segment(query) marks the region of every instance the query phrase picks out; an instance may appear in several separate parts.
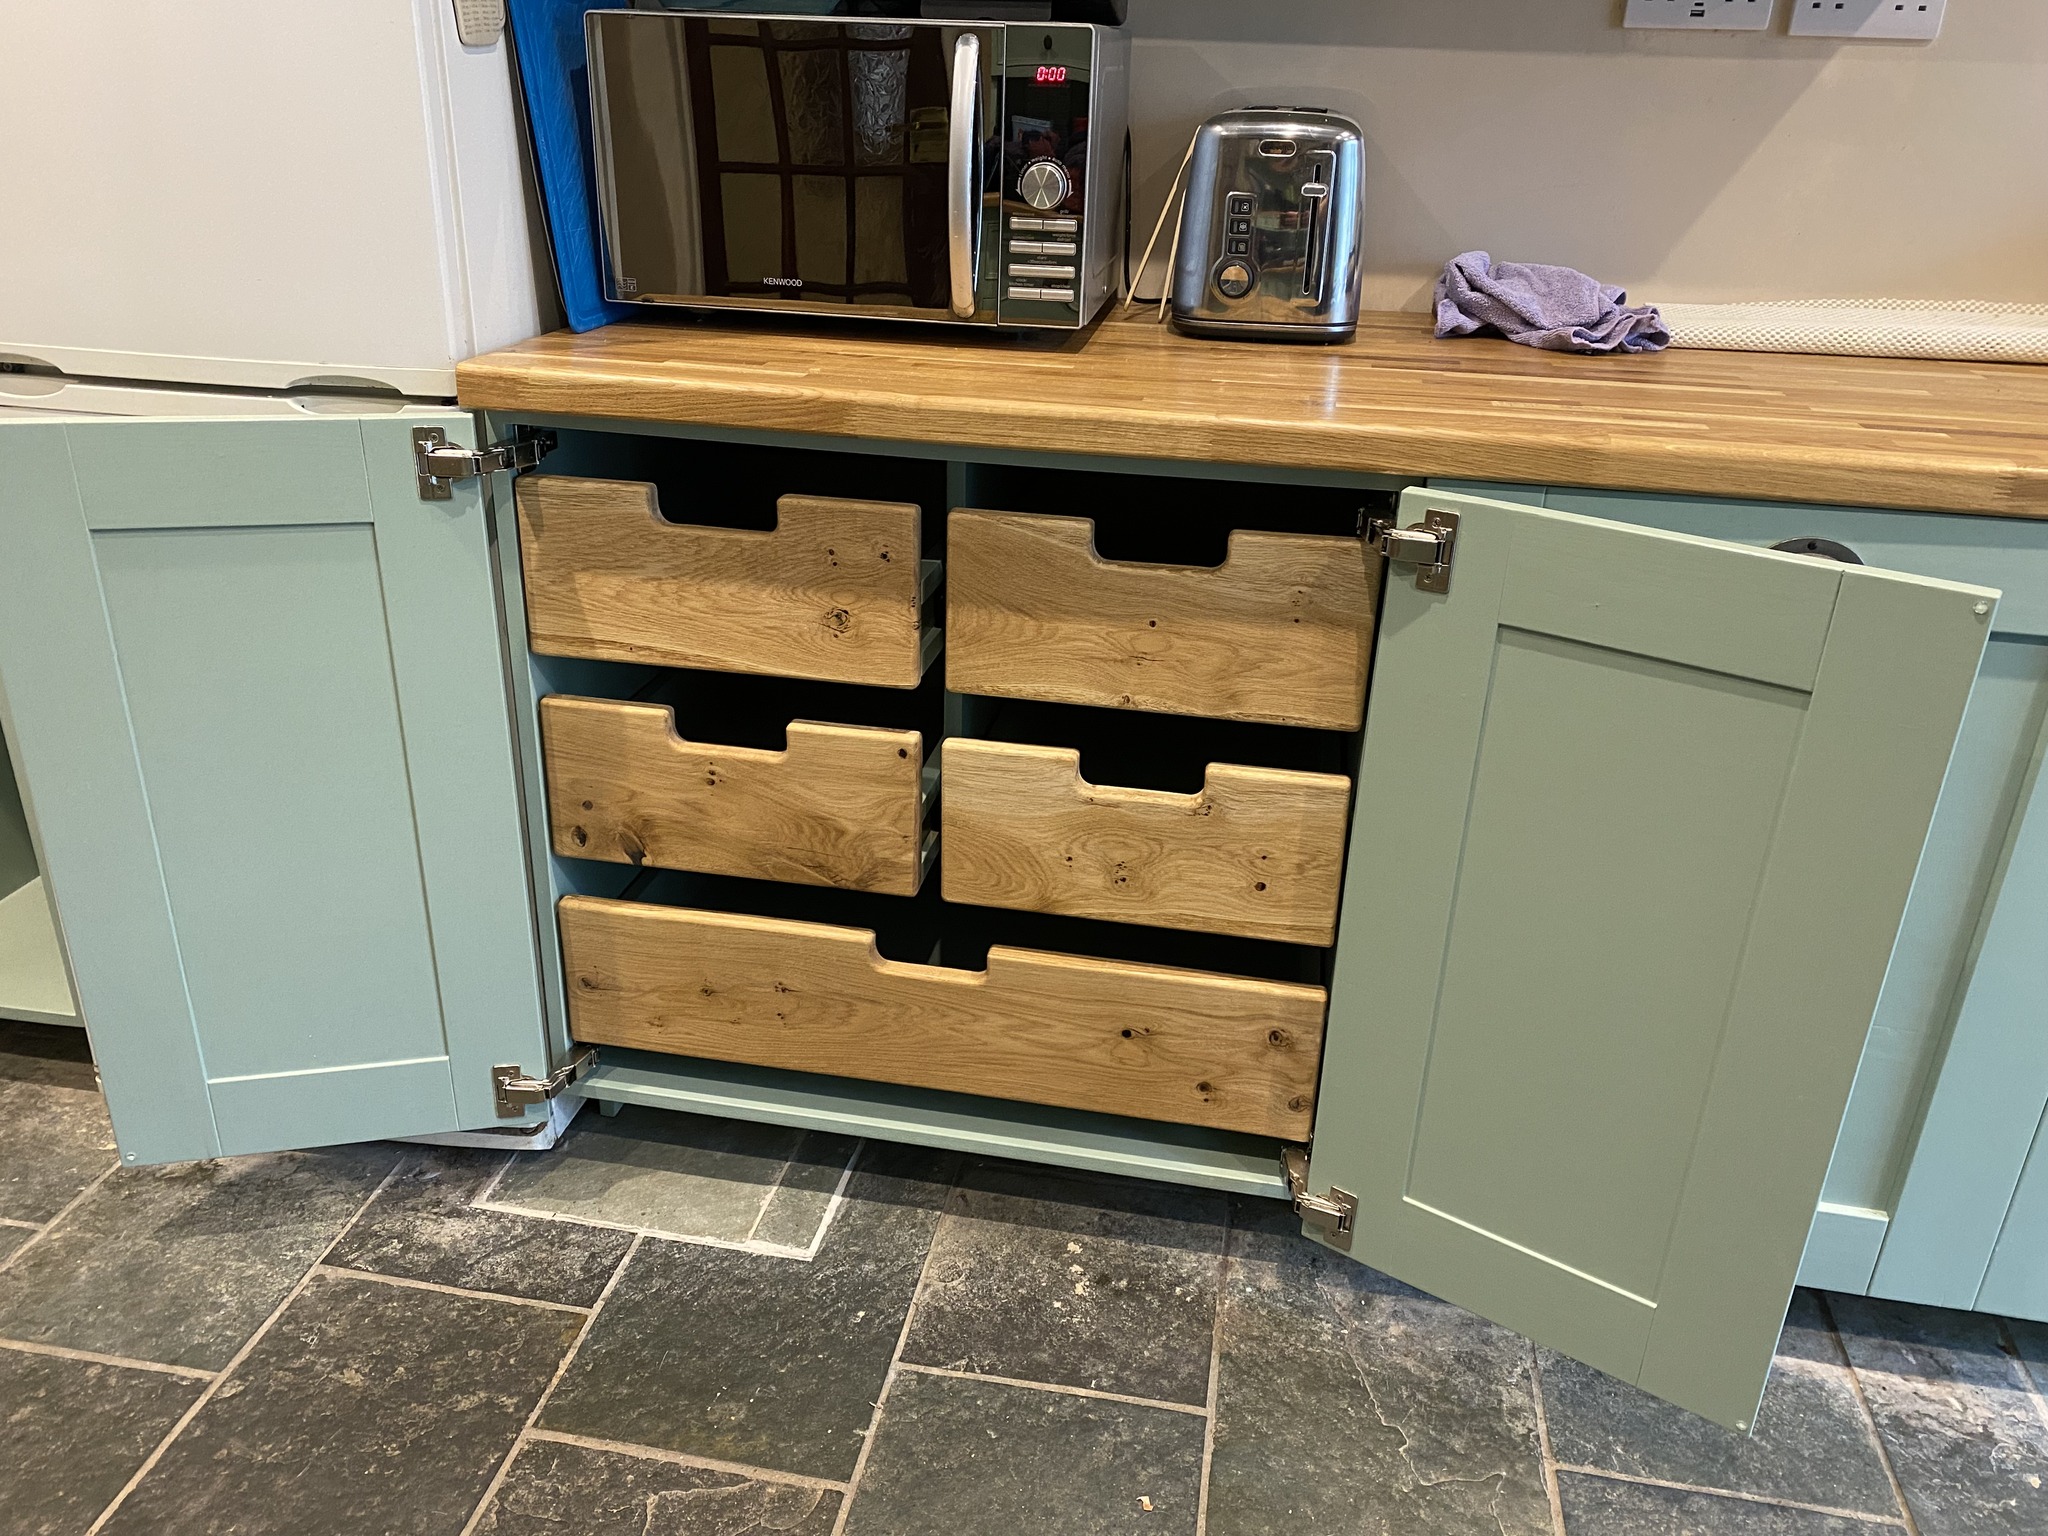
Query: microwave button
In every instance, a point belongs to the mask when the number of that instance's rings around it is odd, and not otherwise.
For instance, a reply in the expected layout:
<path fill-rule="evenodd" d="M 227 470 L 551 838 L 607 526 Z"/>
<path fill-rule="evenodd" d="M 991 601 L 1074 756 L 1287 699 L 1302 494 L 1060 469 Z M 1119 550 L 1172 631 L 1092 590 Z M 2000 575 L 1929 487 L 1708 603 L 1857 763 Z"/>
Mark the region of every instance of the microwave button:
<path fill-rule="evenodd" d="M 1049 287 L 1039 290 L 1041 300 L 1071 304 L 1075 302 L 1076 294 L 1072 287 Z"/>
<path fill-rule="evenodd" d="M 1041 217 L 1020 214 L 1011 216 L 1011 227 L 1013 231 L 1031 233 L 1045 231 L 1047 221 Z"/>
<path fill-rule="evenodd" d="M 1071 265 L 1036 263 L 1021 263 L 1010 266 L 1009 274 L 1012 279 L 1029 282 L 1062 281 L 1071 283 L 1075 276 L 1075 268 Z"/>
<path fill-rule="evenodd" d="M 1039 227 L 1048 233 L 1072 235 L 1078 232 L 1079 223 L 1076 218 L 1067 216 L 1047 217 L 1038 221 Z"/>
<path fill-rule="evenodd" d="M 1013 283 L 1007 288 L 1006 297 L 1011 300 L 1025 300 L 1036 301 L 1044 299 L 1047 295 L 1047 291 L 1037 286 L 1020 285 Z"/>
<path fill-rule="evenodd" d="M 1227 243 L 1227 254 L 1240 256 L 1249 254 L 1250 248 L 1250 242 L 1248 238 L 1242 237 L 1231 237 Z"/>
<path fill-rule="evenodd" d="M 1252 220 L 1247 217 L 1232 217 L 1229 221 L 1228 232 L 1232 235 L 1249 235 L 1252 230 Z"/>

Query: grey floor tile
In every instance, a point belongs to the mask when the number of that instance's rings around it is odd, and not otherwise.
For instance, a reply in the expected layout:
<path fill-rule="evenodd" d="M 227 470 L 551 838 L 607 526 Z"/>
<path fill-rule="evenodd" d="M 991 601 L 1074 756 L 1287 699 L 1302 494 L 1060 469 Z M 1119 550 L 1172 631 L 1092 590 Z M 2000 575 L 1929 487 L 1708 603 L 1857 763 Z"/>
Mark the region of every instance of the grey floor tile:
<path fill-rule="evenodd" d="M 86 1530 L 205 1387 L 202 1381 L 159 1373 L 0 1349 L 0 1530 L 12 1536 L 68 1536 Z"/>
<path fill-rule="evenodd" d="M 1125 1179 L 1091 1178 L 1042 1167 L 986 1162 L 968 1168 L 939 1228 L 904 1358 L 919 1363 L 1197 1405 L 1206 1403 L 1227 1208 L 1222 1195 Z"/>
<path fill-rule="evenodd" d="M 834 1195 L 839 1191 L 849 1166 L 861 1147 L 857 1139 L 812 1131 L 803 1137 L 771 1196 L 753 1234 L 754 1242 L 799 1250 L 811 1250 L 828 1217 Z"/>
<path fill-rule="evenodd" d="M 1922 1536 L 2035 1536 L 2048 1528 L 2048 1425 L 2020 1362 L 2006 1352 L 1998 1318 L 1883 1302 L 1860 1297 L 1833 1296 L 1829 1304 L 1868 1400 L 1890 1459 Z"/>
<path fill-rule="evenodd" d="M 842 1495 L 836 1491 L 540 1440 L 527 1443 L 478 1526 L 479 1536 L 719 1536 L 831 1536 Z"/>
<path fill-rule="evenodd" d="M 629 1233 L 581 1224 L 472 1208 L 475 1197 L 504 1165 L 505 1154 L 452 1148 L 419 1148 L 407 1152 L 399 1170 L 329 1258 L 331 1264 L 464 1288 L 580 1306 L 593 1305 L 632 1241 Z"/>
<path fill-rule="evenodd" d="M 904 1372 L 890 1390 L 875 1444 L 850 1510 L 845 1536 L 957 1536 L 964 1532 L 1045 1533 L 1049 1536 L 1191 1536 L 1196 1530 L 1205 1422 L 1199 1415 L 1002 1383 Z"/>
<path fill-rule="evenodd" d="M 1307 1530 L 1420 1533 L 1442 1536 L 1547 1536 L 1553 1530 L 1536 1426 L 1530 1347 L 1524 1339 L 1296 1236 L 1299 1223 L 1274 1202 L 1242 1201 L 1223 1298 L 1218 1401 L 1207 1530 L 1210 1536 L 1275 1536 Z"/>
<path fill-rule="evenodd" d="M 24 1245 L 34 1235 L 34 1228 L 0 1225 L 0 1262 L 4 1262 L 14 1251 Z"/>
<path fill-rule="evenodd" d="M 577 1316 L 357 1279 L 317 1276 L 143 1480 L 106 1527 L 107 1536 L 324 1536 L 345 1533 L 452 1536 L 461 1530 L 582 1324 Z"/>
<path fill-rule="evenodd" d="M 1810 1353 L 1780 1355 L 1752 1435 L 1742 1435 L 1675 1407 L 1601 1372 L 1546 1351 L 1542 1356 L 1543 1388 L 1553 1452 L 1561 1463 L 1886 1517 L 1900 1514 L 1870 1423 L 1845 1364 L 1811 1358 L 1819 1341 L 1834 1353 L 1834 1341 L 1813 1298 L 1803 1295 L 1793 1309 L 1801 1337 L 1790 1342 Z"/>
<path fill-rule="evenodd" d="M 616 1117 L 584 1115 L 555 1149 L 518 1160 L 493 1192 L 490 1203 L 649 1230 L 675 1236 L 735 1242 L 749 1240 L 803 1135 L 791 1128 L 721 1120 L 629 1105 Z"/>
<path fill-rule="evenodd" d="M 399 1158 L 396 1147 L 372 1145 L 119 1171 L 0 1275 L 0 1336 L 207 1370 L 222 1368 L 343 1228 Z"/>
<path fill-rule="evenodd" d="M 50 1219 L 116 1160 L 115 1143 L 82 1029 L 0 1022 L 0 1217 L 41 1223 Z"/>
<path fill-rule="evenodd" d="M 653 1446 L 728 1462 L 843 1482 L 852 1472 L 958 1161 L 951 1155 L 879 1144 L 870 1146 L 814 1262 L 649 1239 L 632 1259 L 543 1415 L 543 1427 L 593 1438 Z"/>
<path fill-rule="evenodd" d="M 1620 1482 L 1569 1473 L 1560 1473 L 1560 1492 L 1567 1536 L 1879 1536 L 1902 1529 L 1814 1511 L 1718 1496 L 1710 1493 Z"/>

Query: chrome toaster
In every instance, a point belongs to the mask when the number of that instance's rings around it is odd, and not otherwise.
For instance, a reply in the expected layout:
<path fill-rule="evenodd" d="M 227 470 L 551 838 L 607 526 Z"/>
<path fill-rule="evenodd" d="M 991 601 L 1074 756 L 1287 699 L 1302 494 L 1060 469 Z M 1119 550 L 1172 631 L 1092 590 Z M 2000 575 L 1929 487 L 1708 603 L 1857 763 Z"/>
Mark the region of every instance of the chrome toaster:
<path fill-rule="evenodd" d="M 1356 334 L 1360 298 L 1363 139 L 1355 121 L 1318 109 L 1255 107 L 1226 112 L 1201 126 L 1192 148 L 1172 284 L 1172 315 L 1179 330 L 1201 336 L 1313 342 L 1349 342 Z"/>

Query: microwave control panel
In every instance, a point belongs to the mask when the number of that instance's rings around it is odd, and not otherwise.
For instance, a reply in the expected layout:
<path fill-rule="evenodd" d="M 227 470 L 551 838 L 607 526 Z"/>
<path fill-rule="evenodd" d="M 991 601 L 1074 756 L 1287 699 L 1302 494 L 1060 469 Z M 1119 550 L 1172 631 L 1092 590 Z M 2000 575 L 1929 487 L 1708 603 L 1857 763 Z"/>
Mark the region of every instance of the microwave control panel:
<path fill-rule="evenodd" d="M 1084 226 L 1090 179 L 1091 84 L 1095 70 L 1093 30 L 1084 25 L 1013 26 L 1006 27 L 1003 101 L 999 308 L 1003 323 L 1079 325 L 1086 273 Z"/>

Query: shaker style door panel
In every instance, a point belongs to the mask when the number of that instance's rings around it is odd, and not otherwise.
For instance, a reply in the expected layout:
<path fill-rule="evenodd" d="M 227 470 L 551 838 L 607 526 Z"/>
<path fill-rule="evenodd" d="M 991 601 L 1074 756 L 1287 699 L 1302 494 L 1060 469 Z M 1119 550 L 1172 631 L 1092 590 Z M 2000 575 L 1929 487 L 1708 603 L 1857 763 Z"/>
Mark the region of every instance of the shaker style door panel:
<path fill-rule="evenodd" d="M 1800 1277 L 1802 1284 L 1937 1305 L 2048 1316 L 2016 1305 L 2002 1275 L 2009 1275 L 2027 1218 L 2007 1209 L 2020 1187 L 2048 1097 L 2048 1040 L 2039 1024 L 2048 966 L 2040 936 L 2048 926 L 2048 784 L 2041 771 L 2048 740 L 2048 524 L 2026 520 L 1559 489 L 1513 492 L 1470 489 L 1563 511 L 1765 546 L 1789 540 L 1829 539 L 1872 567 L 2003 588 L 1992 633 L 1939 802 L 1825 1184 Z"/>
<path fill-rule="evenodd" d="M 149 1162 L 496 1124 L 489 1068 L 499 1061 L 544 1065 L 521 824 L 481 490 L 471 483 L 443 503 L 418 498 L 407 418 L 87 423 L 6 427 L 0 517 L 13 557 L 0 577 L 0 670 L 79 989 L 125 1161 Z M 457 441 L 470 441 L 470 418 L 433 418 Z"/>
<path fill-rule="evenodd" d="M 1354 1256 L 1710 1417 L 1747 1429 L 1760 1397 L 1838 1125 L 1997 599 L 1990 590 L 1858 569 L 1443 492 L 1405 493 L 1403 525 L 1434 509 L 1459 516 L 1447 593 L 1418 591 L 1412 564 L 1388 567 L 1309 1178 L 1357 1197 Z"/>

